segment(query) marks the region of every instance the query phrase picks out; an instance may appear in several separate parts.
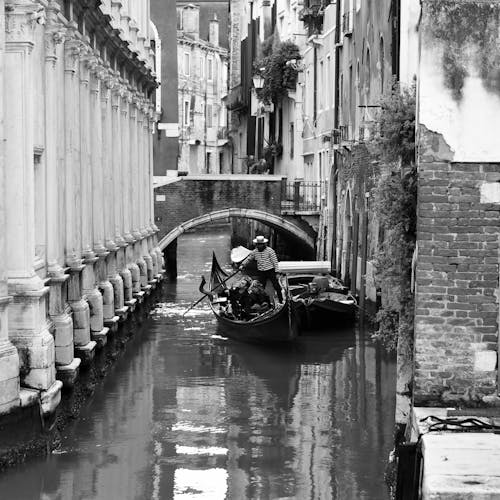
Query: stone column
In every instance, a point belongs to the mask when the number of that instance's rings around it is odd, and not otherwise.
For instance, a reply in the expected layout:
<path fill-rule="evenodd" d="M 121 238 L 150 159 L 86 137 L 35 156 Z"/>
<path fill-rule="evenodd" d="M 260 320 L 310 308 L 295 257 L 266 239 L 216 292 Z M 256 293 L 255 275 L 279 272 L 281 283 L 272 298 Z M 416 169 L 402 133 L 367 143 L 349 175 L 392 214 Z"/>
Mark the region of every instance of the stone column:
<path fill-rule="evenodd" d="M 104 327 L 102 309 L 103 311 L 102 296 L 97 288 L 95 270 L 95 266 L 98 259 L 93 249 L 93 201 L 92 192 L 93 186 L 92 157 L 94 114 L 94 93 L 91 88 L 95 90 L 95 85 L 90 85 L 90 73 L 97 68 L 97 59 L 86 38 L 86 53 L 80 60 L 80 87 L 79 91 L 80 107 L 80 159 L 81 195 L 82 199 L 81 216 L 82 221 L 81 228 L 82 256 L 85 267 L 82 272 L 82 288 L 83 296 L 88 303 L 90 311 L 90 331 L 91 339 L 99 345 L 103 345 L 106 341 L 106 336 L 108 329 Z"/>
<path fill-rule="evenodd" d="M 110 181 L 111 139 L 110 92 L 112 84 L 110 77 L 108 66 L 104 66 L 102 75 L 100 95 L 101 113 L 100 111 L 101 125 L 101 161 L 98 171 L 98 181 L 100 185 L 100 204 L 103 210 L 100 231 L 101 235 L 104 239 L 105 247 L 105 252 L 98 254 L 100 258 L 98 262 L 98 273 L 99 287 L 103 296 L 103 309 L 104 323 L 106 327 L 114 329 L 118 320 L 115 315 L 114 306 L 114 291 L 113 286 L 108 278 L 109 274 L 108 267 L 113 273 L 115 264 L 115 253 L 117 248 L 112 238 L 110 216 L 112 209 L 112 194 L 109 190 Z M 94 225 L 98 221 L 94 218 Z"/>
<path fill-rule="evenodd" d="M 149 251 L 149 238 L 151 234 L 148 222 L 149 205 L 148 194 L 149 189 L 148 167 L 149 156 L 147 152 L 147 143 L 149 126 L 148 117 L 148 102 L 145 98 L 141 98 L 140 109 L 140 114 L 142 121 L 139 128 L 139 134 L 138 138 L 140 146 L 139 151 L 139 163 L 138 163 L 140 179 L 140 216 L 141 218 L 140 223 L 142 240 L 141 241 L 141 253 L 146 265 L 146 282 L 143 288 L 149 293 L 153 285 L 156 281 L 153 278 L 153 261 Z"/>
<path fill-rule="evenodd" d="M 54 325 L 55 355 L 57 378 L 67 386 L 72 386 L 76 378 L 80 364 L 80 358 L 74 358 L 73 323 L 70 305 L 66 300 L 67 294 L 67 281 L 70 277 L 63 268 L 64 262 L 64 248 L 61 244 L 62 240 L 60 220 L 60 215 L 64 208 L 64 187 L 59 179 L 64 178 L 64 171 L 61 171 L 58 159 L 58 119 L 62 119 L 57 113 L 58 86 L 57 69 L 57 51 L 64 38 L 63 26 L 57 21 L 57 16 L 60 10 L 58 3 L 52 0 L 47 7 L 47 20 L 45 36 L 45 148 L 47 175 L 47 253 L 48 275 L 50 279 L 50 291 L 49 314 Z"/>
<path fill-rule="evenodd" d="M 159 230 L 154 221 L 154 192 L 153 185 L 154 171 L 153 148 L 153 136 L 151 130 L 150 139 L 150 147 L 151 189 L 150 193 L 151 199 L 150 214 L 151 226 L 154 232 L 153 238 L 154 248 L 157 258 L 158 271 L 157 278 L 161 281 L 165 275 L 165 271 L 164 269 L 165 265 L 163 253 L 158 244 L 158 236 Z M 151 105 L 151 111 L 152 115 L 151 122 L 151 126 L 154 130 L 157 121 L 159 120 L 159 115 L 155 111 L 154 105 Z"/>
<path fill-rule="evenodd" d="M 129 268 L 132 274 L 133 288 L 134 297 L 142 301 L 145 293 L 141 290 L 142 282 L 142 274 L 145 269 L 145 262 L 140 256 L 140 244 L 141 236 L 139 228 L 138 199 L 138 193 L 139 185 L 137 164 L 138 164 L 137 150 L 138 102 L 133 93 L 132 96 L 132 101 L 130 105 L 130 162 L 129 164 L 130 180 L 131 223 L 133 242 L 133 261 Z"/>
<path fill-rule="evenodd" d="M 104 76 L 103 69 L 98 58 L 95 55 L 89 59 L 90 77 L 90 104 L 89 108 L 90 161 L 89 175 L 91 182 L 89 189 L 89 196 L 91 219 L 92 223 L 90 228 L 91 238 L 90 248 L 85 248 L 85 260 L 89 269 L 88 273 L 84 277 L 84 292 L 90 305 L 91 315 L 90 320 L 92 337 L 101 345 L 106 344 L 106 336 L 109 330 L 104 324 L 104 314 L 103 297 L 97 286 L 100 281 L 100 271 L 108 253 L 104 245 L 103 210 L 102 161 L 101 110 L 100 98 L 101 88 L 101 82 Z"/>
<path fill-rule="evenodd" d="M 108 170 L 106 175 L 108 196 L 111 196 L 108 206 L 110 212 L 108 234 L 112 235 L 114 248 L 112 252 L 109 246 L 107 247 L 111 252 L 108 258 L 108 277 L 113 287 L 114 293 L 114 305 L 116 318 L 124 317 L 128 310 L 124 302 L 124 286 L 123 279 L 119 271 L 122 265 L 122 250 L 126 243 L 121 234 L 120 228 L 121 212 L 121 199 L 123 196 L 121 171 L 121 143 L 120 110 L 119 111 L 120 101 L 118 75 L 113 71 L 110 89 L 111 93 L 110 105 L 111 111 L 111 115 L 109 123 L 110 134 L 109 135 L 110 145 L 109 149 L 110 155 L 108 163 Z"/>
<path fill-rule="evenodd" d="M 120 91 L 121 103 L 120 111 L 121 113 L 121 125 L 120 130 L 122 139 L 121 144 L 121 148 L 123 153 L 121 157 L 122 189 L 121 201 L 122 211 L 122 232 L 125 245 L 123 248 L 123 264 L 120 270 L 124 285 L 124 296 L 125 304 L 133 310 L 137 301 L 133 297 L 133 289 L 132 274 L 129 266 L 132 265 L 133 257 L 133 249 L 131 244 L 135 241 L 130 232 L 131 229 L 130 216 L 132 206 L 130 202 L 130 191 L 131 187 L 130 176 L 130 163 L 129 110 L 131 93 L 126 89 L 123 81 Z"/>
<path fill-rule="evenodd" d="M 34 237 L 35 233 L 34 178 L 33 109 L 32 52 L 34 44 L 34 31 L 37 25 L 35 13 L 39 10 L 39 4 L 28 1 L 6 1 L 5 9 L 6 29 L 6 48 L 3 69 L 6 99 L 4 104 L 5 162 L 9 169 L 5 191 L 6 217 L 4 230 L 8 244 L 6 259 L 9 295 L 13 295 L 13 301 L 9 310 L 8 323 L 10 340 L 18 349 L 21 367 L 21 384 L 42 391 L 42 399 L 48 411 L 54 410 L 60 399 L 61 382 L 55 380 L 55 357 L 54 340 L 47 327 L 48 323 L 46 314 L 49 289 L 34 271 L 35 245 Z M 13 365 L 10 371 L 13 380 L 10 384 L 15 386 L 16 359 L 6 343 L 6 356 L 11 358 Z M 9 399 L 16 390 L 11 388 Z M 5 317 L 5 298 L 2 308 Z M 5 401 L 9 405 L 13 401 Z"/>
<path fill-rule="evenodd" d="M 144 158 L 143 154 L 144 146 L 144 124 L 145 118 L 143 105 L 144 101 L 142 94 L 139 92 L 136 93 L 136 104 L 138 108 L 137 115 L 137 158 L 136 171 L 138 191 L 137 201 L 138 213 L 137 231 L 140 236 L 137 243 L 138 257 L 138 263 L 141 274 L 141 289 L 149 295 L 151 287 L 148 283 L 148 276 L 151 265 L 150 259 L 147 253 L 147 243 L 146 239 L 148 234 L 144 221 Z"/>
<path fill-rule="evenodd" d="M 77 27 L 74 23 L 68 29 L 68 38 L 65 43 L 64 87 L 65 88 L 64 119 L 65 140 L 64 165 L 66 178 L 65 187 L 65 202 L 64 212 L 66 219 L 65 229 L 66 255 L 66 263 L 70 271 L 70 279 L 68 293 L 68 298 L 73 314 L 75 351 L 84 363 L 88 363 L 94 356 L 96 343 L 91 339 L 90 324 L 90 306 L 84 298 L 83 285 L 83 272 L 86 266 L 82 260 L 81 227 L 81 218 L 82 208 L 80 183 L 81 179 L 80 166 L 81 149 L 80 144 L 80 123 L 79 119 L 80 103 L 79 80 L 80 56 L 84 47 L 82 42 L 79 38 Z"/>
<path fill-rule="evenodd" d="M 5 231 L 0 231 L 0 395 L 0 414 L 6 413 L 19 406 L 20 402 L 19 394 L 20 388 L 19 365 L 19 358 L 17 350 L 9 339 L 9 305 L 12 299 L 8 294 L 8 285 L 6 264 L 7 248 L 7 235 Z M 8 207 L 6 199 L 6 165 L 4 153 L 4 145 L 3 142 L 0 146 L 0 227 L 6 228 L 6 213 Z M 0 17 L 0 67 L 4 67 L 5 38 L 5 27 L 3 23 L 3 13 Z M 3 79 L 0 79 L 0 116 L 4 116 L 4 97 Z M 0 123 L 0 136 L 4 137 L 3 119 Z M 0 7 L 2 14 L 4 11 L 4 2 L 0 0 Z"/>
<path fill-rule="evenodd" d="M 148 244 L 148 251 L 151 256 L 153 265 L 153 279 L 155 283 L 158 281 L 158 256 L 155 247 L 155 239 L 156 231 L 154 227 L 153 196 L 153 141 L 152 143 L 154 127 L 154 107 L 148 102 L 147 111 L 146 149 L 147 163 L 146 206 L 147 220 L 147 225 L 149 233 Z"/>

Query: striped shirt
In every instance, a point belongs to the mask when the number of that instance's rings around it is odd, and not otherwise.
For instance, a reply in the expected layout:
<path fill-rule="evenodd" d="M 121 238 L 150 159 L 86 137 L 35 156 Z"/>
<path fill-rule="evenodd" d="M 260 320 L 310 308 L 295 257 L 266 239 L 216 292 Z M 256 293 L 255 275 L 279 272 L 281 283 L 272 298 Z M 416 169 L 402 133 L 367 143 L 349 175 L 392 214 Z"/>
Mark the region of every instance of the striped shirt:
<path fill-rule="evenodd" d="M 264 250 L 260 251 L 258 249 L 254 249 L 246 261 L 256 261 L 257 265 L 257 269 L 260 271 L 267 271 L 272 269 L 277 270 L 278 268 L 278 260 L 275 251 L 269 247 L 265 247 Z"/>

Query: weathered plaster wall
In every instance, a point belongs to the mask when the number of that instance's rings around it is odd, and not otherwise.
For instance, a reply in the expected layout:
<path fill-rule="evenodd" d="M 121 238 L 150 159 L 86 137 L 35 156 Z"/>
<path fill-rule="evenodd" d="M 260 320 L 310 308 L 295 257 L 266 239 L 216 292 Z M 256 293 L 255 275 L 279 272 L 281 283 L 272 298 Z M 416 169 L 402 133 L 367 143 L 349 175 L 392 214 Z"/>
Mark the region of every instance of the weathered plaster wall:
<path fill-rule="evenodd" d="M 443 146 L 450 150 L 448 159 L 459 162 L 494 162 L 499 160 L 498 132 L 500 125 L 500 36 L 498 28 L 500 24 L 500 3 L 469 0 L 459 2 L 452 0 L 423 0 L 422 5 L 421 42 L 421 56 L 419 68 L 419 112 L 420 132 L 423 141 L 431 140 L 435 133 L 442 136 Z"/>
<path fill-rule="evenodd" d="M 410 86 L 418 71 L 418 56 L 419 47 L 418 24 L 420 17 L 420 13 L 421 9 L 420 0 L 406 0 L 401 7 L 400 32 L 400 82 Z"/>

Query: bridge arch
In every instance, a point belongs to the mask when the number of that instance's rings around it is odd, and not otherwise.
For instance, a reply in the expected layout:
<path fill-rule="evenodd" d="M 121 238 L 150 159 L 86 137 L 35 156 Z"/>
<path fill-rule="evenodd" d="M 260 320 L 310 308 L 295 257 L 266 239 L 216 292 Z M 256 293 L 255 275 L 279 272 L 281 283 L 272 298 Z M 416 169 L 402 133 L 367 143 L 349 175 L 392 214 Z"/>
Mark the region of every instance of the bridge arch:
<path fill-rule="evenodd" d="M 160 250 L 163 250 L 171 243 L 186 231 L 195 227 L 214 221 L 222 220 L 233 217 L 246 218 L 256 220 L 264 223 L 272 227 L 280 229 L 287 233 L 299 239 L 314 250 L 315 246 L 315 241 L 309 234 L 294 224 L 288 221 L 282 217 L 259 210 L 240 208 L 228 208 L 199 216 L 182 223 L 172 230 L 161 239 L 159 243 Z"/>

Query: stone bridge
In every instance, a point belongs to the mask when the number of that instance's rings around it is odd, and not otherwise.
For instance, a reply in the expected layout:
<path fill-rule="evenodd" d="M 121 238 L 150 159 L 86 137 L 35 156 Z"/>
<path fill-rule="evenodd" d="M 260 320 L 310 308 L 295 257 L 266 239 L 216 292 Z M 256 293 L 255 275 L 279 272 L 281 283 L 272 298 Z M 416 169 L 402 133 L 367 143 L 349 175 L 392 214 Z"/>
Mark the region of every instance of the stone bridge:
<path fill-rule="evenodd" d="M 186 230 L 214 221 L 237 217 L 256 220 L 298 239 L 313 249 L 315 248 L 316 234 L 312 226 L 296 216 L 290 208 L 286 211 L 286 179 L 280 176 L 260 175 L 202 175 L 181 177 L 156 182 L 154 190 L 155 222 L 160 229 L 159 238 L 159 246 L 163 250 Z"/>

